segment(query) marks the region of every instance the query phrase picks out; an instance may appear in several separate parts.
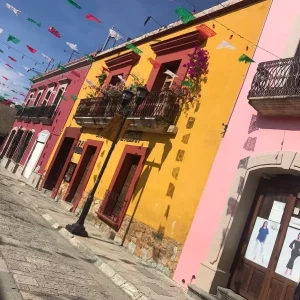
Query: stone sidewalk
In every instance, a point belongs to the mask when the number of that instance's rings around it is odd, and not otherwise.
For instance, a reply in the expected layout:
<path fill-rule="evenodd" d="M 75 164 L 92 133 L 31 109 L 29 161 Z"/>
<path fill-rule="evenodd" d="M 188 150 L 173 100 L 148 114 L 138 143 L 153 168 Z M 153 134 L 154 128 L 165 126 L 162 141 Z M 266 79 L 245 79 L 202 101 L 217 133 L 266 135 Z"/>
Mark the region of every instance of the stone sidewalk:
<path fill-rule="evenodd" d="M 133 299 L 147 300 L 148 299 L 159 300 L 182 299 L 180 300 L 190 299 L 185 289 L 172 280 L 156 270 L 146 265 L 140 260 L 132 255 L 128 250 L 107 239 L 100 235 L 96 227 L 90 222 L 86 222 L 85 226 L 89 234 L 88 238 L 74 236 L 64 229 L 65 225 L 73 223 L 77 220 L 76 216 L 67 210 L 68 206 L 65 202 L 57 202 L 38 191 L 27 185 L 12 174 L 0 167 L 0 174 L 6 177 L 13 191 L 22 196 L 27 205 L 32 207 L 48 221 L 54 229 L 55 229 L 104 274 Z"/>

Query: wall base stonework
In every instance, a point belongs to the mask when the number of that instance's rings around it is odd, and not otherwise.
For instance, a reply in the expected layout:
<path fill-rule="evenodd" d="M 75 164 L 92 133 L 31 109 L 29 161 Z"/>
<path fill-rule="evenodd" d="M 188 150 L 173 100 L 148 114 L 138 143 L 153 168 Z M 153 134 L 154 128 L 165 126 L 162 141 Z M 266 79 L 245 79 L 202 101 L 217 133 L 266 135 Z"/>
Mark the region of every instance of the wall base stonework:
<path fill-rule="evenodd" d="M 133 255 L 139 258 L 144 262 L 152 267 L 157 269 L 167 276 L 172 277 L 177 265 L 183 245 L 172 239 L 163 235 L 163 234 L 147 225 L 135 219 L 131 220 L 131 216 L 126 215 L 123 221 L 121 228 L 117 231 L 114 230 L 99 219 L 96 213 L 99 210 L 102 200 L 95 199 L 91 208 L 89 218 L 99 230 L 99 232 L 104 238 L 113 240 L 119 244 L 121 244 L 125 236 L 123 246 L 127 248 Z M 88 195 L 89 194 L 85 192 L 76 211 L 77 214 L 79 215 Z"/>

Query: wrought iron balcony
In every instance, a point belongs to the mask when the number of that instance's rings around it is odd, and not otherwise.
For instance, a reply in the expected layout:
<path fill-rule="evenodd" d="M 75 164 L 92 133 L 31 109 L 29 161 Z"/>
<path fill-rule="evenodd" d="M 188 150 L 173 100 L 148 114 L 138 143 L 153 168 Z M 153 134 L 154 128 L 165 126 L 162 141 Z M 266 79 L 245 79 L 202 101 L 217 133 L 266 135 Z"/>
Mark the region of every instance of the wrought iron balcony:
<path fill-rule="evenodd" d="M 262 115 L 267 116 L 292 116 L 296 117 L 300 116 L 300 58 L 296 57 L 260 63 L 258 66 L 257 71 L 254 77 L 248 96 L 249 104 Z"/>
<path fill-rule="evenodd" d="M 29 122 L 38 123 L 40 122 L 44 124 L 50 125 L 52 122 L 56 106 L 34 106 L 32 107 L 25 107 L 22 111 L 18 111 L 16 116 L 17 120 L 22 120 L 25 122 Z"/>
<path fill-rule="evenodd" d="M 177 100 L 177 96 L 170 90 L 165 90 L 167 91 L 150 92 L 147 97 L 139 106 L 136 110 L 129 115 L 128 119 L 130 119 L 131 123 L 128 130 L 161 133 L 169 133 L 173 134 L 177 132 L 175 125 L 180 111 L 180 107 Z M 112 118 L 121 108 L 120 99 L 105 97 L 86 99 L 81 100 L 74 117 L 77 123 L 78 124 L 84 127 L 89 127 L 104 128 Z M 134 103 L 130 103 L 130 106 L 133 107 Z"/>

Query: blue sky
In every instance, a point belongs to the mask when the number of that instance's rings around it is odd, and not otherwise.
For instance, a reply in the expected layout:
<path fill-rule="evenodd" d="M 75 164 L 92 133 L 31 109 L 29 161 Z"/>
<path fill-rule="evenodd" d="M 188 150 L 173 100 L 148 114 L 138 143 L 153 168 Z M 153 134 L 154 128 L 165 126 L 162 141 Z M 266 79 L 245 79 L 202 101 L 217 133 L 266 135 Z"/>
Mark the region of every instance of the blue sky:
<path fill-rule="evenodd" d="M 39 62 L 46 62 L 41 53 L 55 58 L 55 64 L 66 62 L 71 54 L 66 42 L 77 44 L 80 54 L 89 53 L 101 48 L 108 34 L 108 29 L 114 25 L 125 38 L 129 37 L 133 38 L 160 27 L 151 20 L 144 28 L 144 22 L 149 15 L 155 18 L 160 24 L 165 25 L 178 20 L 174 11 L 180 5 L 191 11 L 195 6 L 197 12 L 217 4 L 219 0 L 98 0 L 74 0 L 83 9 L 78 9 L 71 5 L 65 0 L 7 0 L 9 4 L 21 11 L 18 17 L 6 7 L 6 1 L 1 1 L 0 8 L 0 27 L 4 30 L 0 36 L 0 41 L 6 42 L 9 33 L 21 40 L 18 45 L 8 43 L 14 48 Z M 9 87 L 0 86 L 0 94 L 7 93 L 13 97 L 17 96 L 22 103 L 23 98 L 9 91 L 12 89 L 25 93 L 27 92 L 21 86 L 30 86 L 29 77 L 34 76 L 33 72 L 27 73 L 23 66 L 34 67 L 40 71 L 44 71 L 45 67 L 41 65 L 35 66 L 34 62 L 20 54 L 0 42 L 0 48 L 5 52 L 0 54 L 0 83 L 6 83 Z M 104 22 L 101 24 L 86 20 L 85 15 L 89 13 Z M 61 39 L 57 38 L 47 31 L 50 26 L 54 27 L 61 33 Z M 42 23 L 41 28 L 27 21 L 28 17 Z M 35 54 L 29 53 L 26 44 L 37 50 Z M 5 63 L 9 63 L 14 69 L 6 68 Z M 12 62 L 8 56 L 15 58 L 18 62 Z M 16 72 L 21 72 L 26 77 L 20 77 Z M 6 82 L 1 76 L 5 76 L 10 79 Z"/>

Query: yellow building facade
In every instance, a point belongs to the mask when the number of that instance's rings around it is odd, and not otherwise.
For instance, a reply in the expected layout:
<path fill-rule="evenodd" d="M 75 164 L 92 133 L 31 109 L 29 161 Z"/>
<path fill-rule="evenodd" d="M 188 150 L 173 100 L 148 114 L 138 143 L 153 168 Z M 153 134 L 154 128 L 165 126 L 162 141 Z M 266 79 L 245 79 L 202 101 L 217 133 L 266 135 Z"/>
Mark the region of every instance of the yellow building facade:
<path fill-rule="evenodd" d="M 182 62 L 189 59 L 188 54 L 193 53 L 195 45 L 208 51 L 209 55 L 209 66 L 205 81 L 201 82 L 201 97 L 180 107 L 180 111 L 172 121 L 163 122 L 163 127 L 152 112 L 149 118 L 137 115 L 132 121 L 131 126 L 116 146 L 97 190 L 92 208 L 90 213 L 101 234 L 114 239 L 130 249 L 132 253 L 171 276 L 174 271 L 210 170 L 236 99 L 238 95 L 249 65 L 237 60 L 243 54 L 252 57 L 269 9 L 271 0 L 265 1 L 235 1 L 227 7 L 218 6 L 211 10 L 195 15 L 195 20 L 185 25 L 178 22 L 129 42 L 143 52 L 138 56 L 124 45 L 97 54 L 79 94 L 69 118 L 48 164 L 41 187 L 52 192 L 52 197 L 60 198 L 73 204 L 74 209 L 80 209 L 93 186 L 112 142 L 101 137 L 101 132 L 113 116 L 113 110 L 110 116 L 98 107 L 94 113 L 95 106 L 82 105 L 90 95 L 91 83 L 96 85 L 103 69 L 107 76 L 104 84 L 112 84 L 120 74 L 128 86 L 133 83 L 135 77 L 142 79 L 147 85 L 152 98 L 159 97 L 155 89 L 173 78 L 159 71 L 163 66 L 177 75 L 174 80 L 185 80 L 187 69 Z M 217 34 L 208 38 L 195 28 L 203 23 Z M 160 63 L 155 68 L 149 60 L 149 56 Z M 159 76 L 163 76 L 160 82 L 156 81 Z M 117 185 L 118 193 L 112 191 Z M 109 208 L 109 203 L 113 203 L 114 207 Z M 173 105 L 168 102 L 169 109 Z"/>

